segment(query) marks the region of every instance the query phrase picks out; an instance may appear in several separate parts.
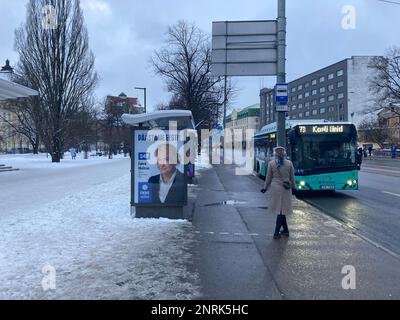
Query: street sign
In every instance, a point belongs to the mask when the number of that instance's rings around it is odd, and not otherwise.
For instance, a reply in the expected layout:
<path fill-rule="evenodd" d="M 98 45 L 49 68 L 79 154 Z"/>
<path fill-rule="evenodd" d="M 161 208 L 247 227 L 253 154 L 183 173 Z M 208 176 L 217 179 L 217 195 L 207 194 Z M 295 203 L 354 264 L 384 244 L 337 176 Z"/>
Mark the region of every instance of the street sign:
<path fill-rule="evenodd" d="M 233 21 L 213 22 L 212 35 L 212 62 L 211 71 L 214 76 L 275 76 L 277 73 L 277 20 L 263 20 L 261 21 Z"/>
<path fill-rule="evenodd" d="M 287 103 L 288 101 L 288 84 L 276 84 L 275 89 L 275 102 L 278 103 Z"/>
<path fill-rule="evenodd" d="M 278 104 L 276 106 L 276 111 L 279 112 L 287 112 L 289 111 L 288 106 L 287 104 L 282 105 Z"/>

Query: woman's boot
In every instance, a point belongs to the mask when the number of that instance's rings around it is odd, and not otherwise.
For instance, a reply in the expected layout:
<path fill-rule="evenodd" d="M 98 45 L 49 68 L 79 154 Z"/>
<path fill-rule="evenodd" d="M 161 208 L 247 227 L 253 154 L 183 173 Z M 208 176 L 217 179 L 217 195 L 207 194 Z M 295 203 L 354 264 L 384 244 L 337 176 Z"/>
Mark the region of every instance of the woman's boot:
<path fill-rule="evenodd" d="M 275 230 L 273 238 L 275 239 L 279 239 L 281 237 L 280 232 L 281 226 L 282 228 L 283 220 L 283 216 L 284 215 L 281 214 L 277 215 L 276 224 Z"/>
<path fill-rule="evenodd" d="M 283 229 L 281 233 L 280 234 L 284 236 L 289 237 L 289 233 L 286 217 L 286 215 L 283 215 L 282 223 Z"/>

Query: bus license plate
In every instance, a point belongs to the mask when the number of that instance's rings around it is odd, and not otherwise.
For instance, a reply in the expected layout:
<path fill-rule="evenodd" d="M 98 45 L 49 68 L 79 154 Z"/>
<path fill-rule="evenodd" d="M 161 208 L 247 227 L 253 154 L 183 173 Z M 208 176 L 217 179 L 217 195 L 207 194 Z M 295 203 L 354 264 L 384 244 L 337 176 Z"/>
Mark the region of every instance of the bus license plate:
<path fill-rule="evenodd" d="M 335 186 L 333 185 L 323 185 L 319 188 L 321 188 L 321 190 L 335 190 Z"/>

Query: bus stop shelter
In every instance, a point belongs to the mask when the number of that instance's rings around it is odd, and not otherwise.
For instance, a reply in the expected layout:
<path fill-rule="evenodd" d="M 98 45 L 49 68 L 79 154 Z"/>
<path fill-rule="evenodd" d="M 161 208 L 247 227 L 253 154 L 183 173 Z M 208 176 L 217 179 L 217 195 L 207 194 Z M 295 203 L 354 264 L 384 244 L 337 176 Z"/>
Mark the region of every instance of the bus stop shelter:
<path fill-rule="evenodd" d="M 185 110 L 163 110 L 150 113 L 140 114 L 124 114 L 121 119 L 132 128 L 131 143 L 131 215 L 140 218 L 160 218 L 183 219 L 183 209 L 187 204 L 187 185 L 194 176 L 194 160 L 197 147 L 197 136 L 191 111 Z"/>

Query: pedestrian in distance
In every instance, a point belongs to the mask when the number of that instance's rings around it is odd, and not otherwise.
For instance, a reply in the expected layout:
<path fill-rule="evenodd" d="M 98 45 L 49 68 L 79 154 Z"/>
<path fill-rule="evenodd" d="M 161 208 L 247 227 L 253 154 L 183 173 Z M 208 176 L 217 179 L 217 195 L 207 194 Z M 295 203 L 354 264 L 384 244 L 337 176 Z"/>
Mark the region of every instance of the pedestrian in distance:
<path fill-rule="evenodd" d="M 373 150 L 372 146 L 370 146 L 368 147 L 369 157 L 373 156 L 372 155 L 372 150 Z"/>
<path fill-rule="evenodd" d="M 394 158 L 392 159 L 396 158 L 397 149 L 394 145 L 391 149 L 391 158 Z"/>
<path fill-rule="evenodd" d="M 289 160 L 285 159 L 285 148 L 279 146 L 274 149 L 275 159 L 270 161 L 268 164 L 265 182 L 261 192 L 264 193 L 269 189 L 269 202 L 268 206 L 270 212 L 277 215 L 275 230 L 273 238 L 278 240 L 282 235 L 289 237 L 289 231 L 286 218 L 286 215 L 293 213 L 292 202 L 292 194 L 291 189 L 295 187 L 294 168 L 292 162 Z M 283 227 L 282 231 L 279 230 Z"/>
<path fill-rule="evenodd" d="M 71 156 L 72 160 L 75 160 L 76 158 L 76 149 L 74 148 L 70 148 L 70 151 L 69 149 Z"/>
<path fill-rule="evenodd" d="M 356 163 L 359 171 L 361 168 L 361 167 L 363 156 L 363 149 L 360 147 L 359 147 L 356 152 Z"/>

